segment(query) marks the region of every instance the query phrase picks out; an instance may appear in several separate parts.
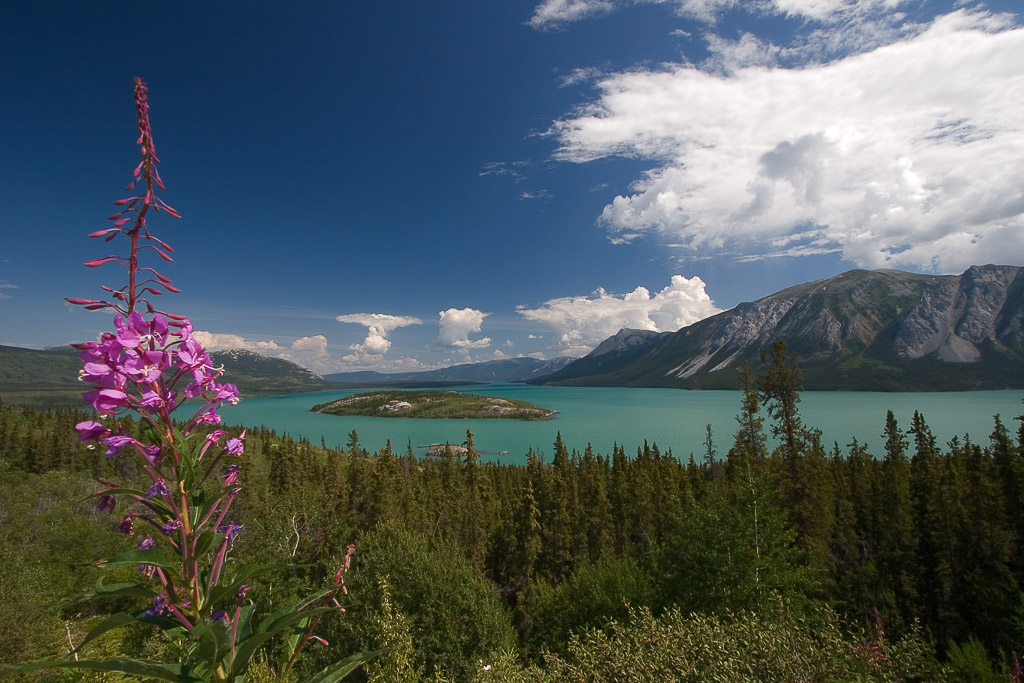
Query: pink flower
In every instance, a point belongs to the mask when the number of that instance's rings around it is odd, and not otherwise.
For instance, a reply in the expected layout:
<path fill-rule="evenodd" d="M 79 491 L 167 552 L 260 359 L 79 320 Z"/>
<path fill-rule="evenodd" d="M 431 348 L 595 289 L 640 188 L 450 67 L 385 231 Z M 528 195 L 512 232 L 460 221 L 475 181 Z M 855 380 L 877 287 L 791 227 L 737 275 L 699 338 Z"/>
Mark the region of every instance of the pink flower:
<path fill-rule="evenodd" d="M 79 431 L 78 441 L 97 440 L 102 439 L 111 434 L 110 430 L 100 423 L 95 421 L 84 421 L 75 425 L 75 429 Z"/>
<path fill-rule="evenodd" d="M 229 402 L 233 404 L 237 404 L 239 400 L 238 390 L 234 384 L 226 384 L 220 385 L 215 383 L 210 385 L 210 390 L 217 393 L 210 400 L 221 402 Z"/>
<path fill-rule="evenodd" d="M 83 400 L 92 404 L 97 411 L 103 414 L 107 414 L 115 412 L 119 409 L 129 407 L 130 401 L 126 393 L 120 390 L 104 388 L 105 389 L 98 389 L 88 392 L 83 395 Z"/>
<path fill-rule="evenodd" d="M 135 443 L 135 440 L 131 436 L 115 435 L 104 439 L 103 443 L 108 446 L 108 450 L 106 452 L 106 457 L 113 457 L 119 454 L 121 449 L 126 445 Z"/>
<path fill-rule="evenodd" d="M 99 385 L 100 387 L 113 389 L 118 388 L 122 388 L 124 384 L 113 369 L 108 364 L 101 362 L 86 362 L 83 367 L 79 372 L 78 379 L 84 381 Z"/>
<path fill-rule="evenodd" d="M 97 510 L 101 512 L 107 512 L 112 514 L 116 505 L 116 500 L 115 496 L 109 494 L 101 497 L 97 505 Z"/>
<path fill-rule="evenodd" d="M 123 372 L 130 377 L 133 381 L 150 383 L 158 381 L 167 367 L 164 351 L 144 351 L 129 356 L 123 366 Z"/>
<path fill-rule="evenodd" d="M 215 407 L 211 407 L 197 418 L 197 422 L 203 424 L 217 424 L 221 423 L 222 419 L 217 413 Z"/>
<path fill-rule="evenodd" d="M 127 324 L 120 315 L 116 315 L 114 319 L 114 323 L 117 330 L 117 339 L 120 344 L 125 347 L 133 348 L 138 346 L 140 341 L 140 336 L 138 332 Z M 136 312 L 131 315 L 138 315 Z"/>
<path fill-rule="evenodd" d="M 229 466 L 222 477 L 225 486 L 232 486 L 238 482 L 239 473 L 241 469 L 240 465 L 235 464 Z"/>

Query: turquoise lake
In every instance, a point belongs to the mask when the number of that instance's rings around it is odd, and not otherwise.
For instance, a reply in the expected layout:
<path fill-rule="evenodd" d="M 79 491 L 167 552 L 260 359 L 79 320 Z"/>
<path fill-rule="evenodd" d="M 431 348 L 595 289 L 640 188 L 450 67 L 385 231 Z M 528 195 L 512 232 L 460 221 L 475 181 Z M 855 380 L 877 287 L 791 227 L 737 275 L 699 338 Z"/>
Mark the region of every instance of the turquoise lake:
<path fill-rule="evenodd" d="M 367 391 L 336 391 L 247 399 L 221 410 L 226 423 L 253 426 L 263 425 L 296 438 L 303 436 L 318 444 L 322 437 L 328 446 L 344 447 L 353 428 L 358 432 L 362 446 L 370 451 L 382 448 L 389 438 L 394 449 L 403 453 L 410 442 L 417 454 L 423 454 L 427 445 L 448 442 L 461 445 L 469 428 L 484 459 L 523 464 L 530 448 L 550 458 L 553 443 L 559 431 L 569 448 L 583 451 L 590 442 L 597 453 L 609 455 L 615 443 L 624 445 L 630 454 L 646 440 L 683 458 L 703 455 L 706 424 L 711 424 L 717 449 L 722 457 L 731 445 L 741 398 L 739 391 L 689 391 L 670 389 L 541 387 L 518 384 L 494 384 L 457 388 L 461 392 L 526 400 L 540 407 L 559 411 L 550 422 L 504 420 L 432 420 L 401 418 L 343 417 L 311 413 L 312 405 Z M 956 435 L 969 434 L 974 442 L 986 444 L 993 425 L 992 415 L 999 414 L 1012 433 L 1019 424 L 1013 418 L 1024 412 L 1023 391 L 1002 391 L 929 393 L 802 392 L 799 407 L 804 423 L 822 430 L 825 445 L 837 442 L 843 447 L 857 437 L 877 457 L 883 452 L 881 435 L 887 410 L 892 409 L 902 429 L 909 427 L 915 409 L 922 413 L 941 445 Z"/>

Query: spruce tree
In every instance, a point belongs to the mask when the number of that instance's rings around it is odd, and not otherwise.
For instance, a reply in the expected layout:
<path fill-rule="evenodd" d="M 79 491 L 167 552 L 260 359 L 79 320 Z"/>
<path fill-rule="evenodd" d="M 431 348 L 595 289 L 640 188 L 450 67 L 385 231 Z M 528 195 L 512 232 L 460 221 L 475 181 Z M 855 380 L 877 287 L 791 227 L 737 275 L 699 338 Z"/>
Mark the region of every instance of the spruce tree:
<path fill-rule="evenodd" d="M 914 507 L 911 492 L 911 466 L 906 454 L 908 442 L 898 425 L 893 412 L 888 410 L 883 435 L 885 439 L 885 455 L 882 461 L 880 475 L 874 497 L 875 521 L 878 567 L 883 590 L 890 591 L 903 622 L 908 625 L 918 614 L 918 597 L 914 582 L 913 567 L 916 554 L 917 538 L 915 532 Z"/>

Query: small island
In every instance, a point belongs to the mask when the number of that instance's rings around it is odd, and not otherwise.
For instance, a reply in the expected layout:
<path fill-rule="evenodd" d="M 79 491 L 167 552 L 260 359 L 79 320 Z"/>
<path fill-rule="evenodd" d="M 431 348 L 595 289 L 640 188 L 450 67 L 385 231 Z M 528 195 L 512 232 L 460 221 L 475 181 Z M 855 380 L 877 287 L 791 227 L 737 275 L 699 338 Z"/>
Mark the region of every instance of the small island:
<path fill-rule="evenodd" d="M 312 412 L 342 416 L 387 417 L 402 417 L 432 419 L 491 419 L 548 420 L 556 412 L 540 408 L 521 400 L 465 394 L 453 391 L 426 392 L 422 391 L 379 391 L 353 395 L 336 401 L 314 405 Z"/>

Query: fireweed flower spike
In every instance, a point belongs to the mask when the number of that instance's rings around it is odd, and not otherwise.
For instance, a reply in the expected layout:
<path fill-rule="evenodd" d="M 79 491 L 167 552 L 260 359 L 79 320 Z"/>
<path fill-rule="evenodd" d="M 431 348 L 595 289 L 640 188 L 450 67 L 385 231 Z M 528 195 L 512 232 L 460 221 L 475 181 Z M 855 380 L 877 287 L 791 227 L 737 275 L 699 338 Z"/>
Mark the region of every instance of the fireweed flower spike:
<path fill-rule="evenodd" d="M 285 676 L 341 586 L 339 574 L 335 586 L 255 624 L 255 605 L 245 602 L 248 582 L 276 566 L 237 567 L 226 560 L 231 544 L 244 525 L 235 523 L 228 513 L 238 494 L 245 432 L 233 437 L 218 429 L 205 435 L 207 425 L 220 424 L 219 407 L 240 400 L 236 386 L 221 381 L 224 368 L 215 366 L 203 346 L 194 338 L 192 323 L 184 316 L 156 309 L 147 297 L 179 291 L 166 276 L 139 262 L 142 255 L 172 261 L 173 248 L 150 232 L 149 219 L 161 213 L 178 219 L 180 215 L 156 194 L 163 189 L 149 116 L 148 89 L 141 79 L 134 80 L 140 158 L 127 189 L 132 195 L 117 199 L 110 226 L 89 234 L 108 243 L 120 236 L 128 239 L 127 255 L 108 254 L 85 262 L 86 267 L 119 266 L 127 271 L 127 283 L 117 288 L 103 284 L 104 299 L 68 298 L 70 304 L 113 313 L 112 329 L 93 341 L 76 344 L 82 364 L 78 379 L 89 386 L 82 397 L 101 417 L 76 424 L 79 439 L 91 447 L 102 446 L 108 458 L 137 458 L 148 482 L 133 488 L 99 480 L 102 487 L 95 495 L 98 510 L 112 514 L 120 497 L 129 508 L 117 528 L 130 537 L 142 523 L 154 530 L 130 551 L 97 564 L 108 570 L 137 565 L 144 584 L 107 590 L 101 583 L 83 598 L 149 596 L 148 604 L 132 614 L 117 613 L 94 628 L 82 644 L 107 631 L 135 622 L 157 626 L 188 655 L 179 663 L 140 662 L 120 657 L 104 662 L 82 660 L 77 649 L 67 661 L 4 666 L 23 671 L 62 667 L 124 672 L 134 676 L 177 681 L 237 681 L 243 679 L 252 657 L 262 648 L 269 635 L 285 635 L 288 659 L 280 674 Z M 370 657 L 358 654 L 324 671 L 318 680 L 335 681 Z M 129 416 L 143 423 L 143 439 L 116 422 L 116 416 Z M 175 421 L 171 415 L 182 403 L 197 403 L 188 420 Z"/>

